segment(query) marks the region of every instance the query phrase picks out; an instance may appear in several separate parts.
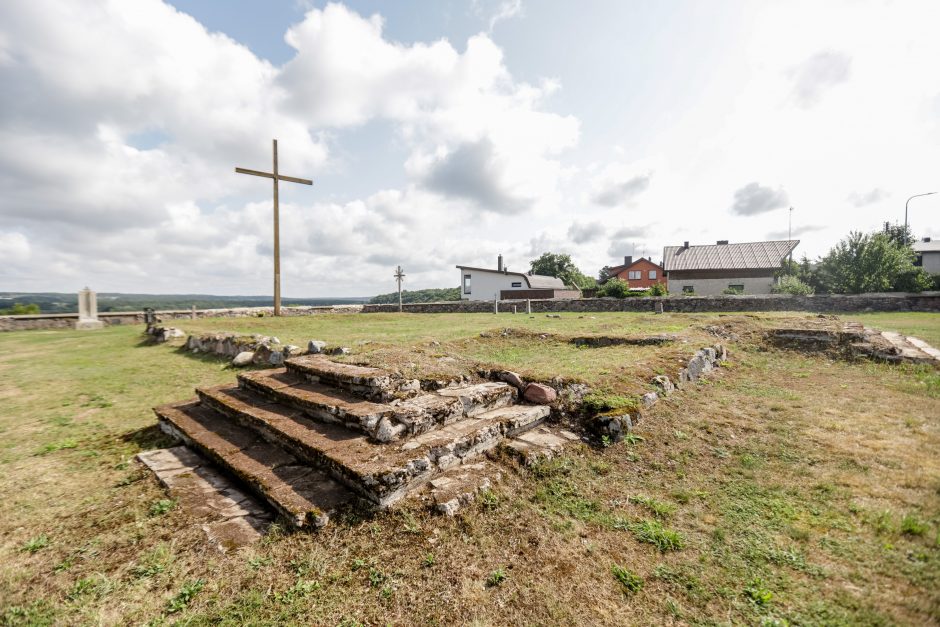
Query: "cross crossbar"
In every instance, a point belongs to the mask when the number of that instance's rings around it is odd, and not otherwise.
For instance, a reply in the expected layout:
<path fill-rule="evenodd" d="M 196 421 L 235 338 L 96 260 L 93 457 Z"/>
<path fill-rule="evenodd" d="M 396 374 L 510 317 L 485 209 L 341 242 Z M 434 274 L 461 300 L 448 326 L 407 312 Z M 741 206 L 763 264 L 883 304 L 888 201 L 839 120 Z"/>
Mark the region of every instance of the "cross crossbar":
<path fill-rule="evenodd" d="M 236 173 L 246 174 L 268 178 L 281 180 L 291 182 L 308 185 L 312 185 L 313 181 L 311 180 L 287 176 L 279 174 L 275 175 L 271 173 L 237 167 L 235 169 Z"/>

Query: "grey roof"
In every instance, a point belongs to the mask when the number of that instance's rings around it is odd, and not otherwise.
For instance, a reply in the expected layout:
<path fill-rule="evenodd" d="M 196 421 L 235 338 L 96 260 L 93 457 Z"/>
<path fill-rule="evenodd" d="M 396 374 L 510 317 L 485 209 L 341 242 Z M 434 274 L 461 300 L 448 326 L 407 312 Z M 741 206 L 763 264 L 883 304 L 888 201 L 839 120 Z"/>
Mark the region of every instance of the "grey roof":
<path fill-rule="evenodd" d="M 779 268 L 784 258 L 798 245 L 799 240 L 773 241 L 703 245 L 693 245 L 686 249 L 682 246 L 668 246 L 664 248 L 663 265 L 665 271 L 701 270 L 748 269 L 760 269 Z"/>
<path fill-rule="evenodd" d="M 524 278 L 529 288 L 536 289 L 563 289 L 566 287 L 563 281 L 556 277 L 507 271 L 501 272 L 499 270 L 457 265 L 456 267 L 463 270 L 472 270 L 474 271 L 517 276 Z"/>
<path fill-rule="evenodd" d="M 927 252 L 940 252 L 940 240 L 933 240 L 929 242 L 917 241 L 912 246 L 913 250 L 920 253 Z"/>

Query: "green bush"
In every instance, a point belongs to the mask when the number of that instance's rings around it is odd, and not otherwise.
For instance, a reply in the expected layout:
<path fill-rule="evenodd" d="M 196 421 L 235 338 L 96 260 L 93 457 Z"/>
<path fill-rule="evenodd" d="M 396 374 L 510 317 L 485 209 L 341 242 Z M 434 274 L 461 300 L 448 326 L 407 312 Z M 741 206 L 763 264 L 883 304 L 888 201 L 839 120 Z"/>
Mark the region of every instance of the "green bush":
<path fill-rule="evenodd" d="M 31 315 L 40 314 L 40 308 L 38 304 L 32 303 L 28 304 L 14 303 L 12 307 L 0 309 L 0 315 Z"/>
<path fill-rule="evenodd" d="M 785 275 L 780 277 L 776 285 L 772 286 L 772 293 L 787 294 L 803 296 L 812 295 L 815 291 L 813 287 L 804 282 L 797 277 L 792 275 Z"/>
<path fill-rule="evenodd" d="M 743 289 L 728 287 L 723 290 L 721 294 L 730 295 L 743 295 L 744 293 Z"/>
<path fill-rule="evenodd" d="M 655 283 L 649 290 L 649 295 L 659 297 L 668 295 L 668 291 L 666 287 L 661 283 Z"/>
<path fill-rule="evenodd" d="M 612 278 L 599 288 L 598 289 L 597 295 L 601 297 L 605 297 L 624 298 L 630 295 L 629 286 L 628 282 L 618 278 Z"/>

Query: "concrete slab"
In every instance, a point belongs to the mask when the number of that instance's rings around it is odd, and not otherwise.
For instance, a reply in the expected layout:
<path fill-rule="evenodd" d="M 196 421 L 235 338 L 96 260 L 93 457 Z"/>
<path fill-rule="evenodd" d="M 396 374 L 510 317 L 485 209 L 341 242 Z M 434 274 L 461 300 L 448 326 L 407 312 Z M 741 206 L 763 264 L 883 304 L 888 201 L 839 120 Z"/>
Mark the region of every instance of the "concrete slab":
<path fill-rule="evenodd" d="M 259 502 L 233 485 L 228 479 L 213 469 L 209 461 L 185 445 L 139 453 L 136 458 L 151 470 L 185 512 L 195 518 L 205 532 L 210 543 L 223 552 L 256 542 L 263 536 L 273 518 Z"/>

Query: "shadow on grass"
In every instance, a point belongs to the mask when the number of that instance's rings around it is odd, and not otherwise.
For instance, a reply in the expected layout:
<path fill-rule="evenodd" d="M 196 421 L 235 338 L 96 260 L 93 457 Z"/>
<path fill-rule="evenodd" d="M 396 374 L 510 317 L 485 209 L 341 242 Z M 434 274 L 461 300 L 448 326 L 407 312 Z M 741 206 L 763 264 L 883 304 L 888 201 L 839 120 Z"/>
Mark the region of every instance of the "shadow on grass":
<path fill-rule="evenodd" d="M 136 444 L 141 450 L 147 450 L 170 447 L 179 443 L 176 439 L 168 435 L 161 430 L 157 424 L 154 424 L 146 427 L 125 433 L 120 437 L 123 442 Z"/>

